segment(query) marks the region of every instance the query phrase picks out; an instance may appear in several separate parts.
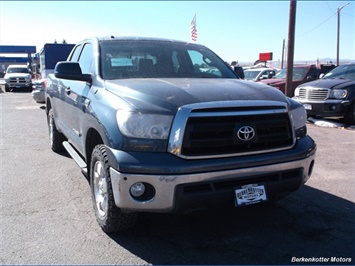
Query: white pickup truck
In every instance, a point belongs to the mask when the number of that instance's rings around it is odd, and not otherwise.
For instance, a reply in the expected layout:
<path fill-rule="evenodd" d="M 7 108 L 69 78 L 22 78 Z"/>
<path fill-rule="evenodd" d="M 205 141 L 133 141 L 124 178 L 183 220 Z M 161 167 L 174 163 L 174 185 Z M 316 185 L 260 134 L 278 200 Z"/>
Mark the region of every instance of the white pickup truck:
<path fill-rule="evenodd" d="M 6 71 L 5 72 L 4 81 L 5 79 L 5 87 L 6 93 L 15 89 L 24 90 L 28 90 L 28 91 L 32 90 L 32 81 L 31 72 L 29 68 L 25 65 L 9 65 Z"/>

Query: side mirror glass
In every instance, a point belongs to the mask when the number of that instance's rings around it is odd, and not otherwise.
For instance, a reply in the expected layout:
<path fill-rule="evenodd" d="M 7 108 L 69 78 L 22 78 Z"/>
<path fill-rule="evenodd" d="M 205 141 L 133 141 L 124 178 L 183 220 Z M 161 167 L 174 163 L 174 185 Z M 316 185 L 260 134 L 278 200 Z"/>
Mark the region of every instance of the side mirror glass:
<path fill-rule="evenodd" d="M 91 75 L 86 74 L 82 74 L 82 71 L 80 66 L 78 62 L 69 62 L 63 61 L 65 62 L 58 62 L 55 67 L 54 71 L 54 75 L 56 78 L 63 79 L 73 80 L 91 82 Z"/>

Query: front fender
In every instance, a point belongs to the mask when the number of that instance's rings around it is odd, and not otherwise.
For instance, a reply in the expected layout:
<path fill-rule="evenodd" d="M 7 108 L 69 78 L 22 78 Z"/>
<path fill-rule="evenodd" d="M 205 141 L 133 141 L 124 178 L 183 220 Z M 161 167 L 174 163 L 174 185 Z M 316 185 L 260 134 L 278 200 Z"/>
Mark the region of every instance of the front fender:
<path fill-rule="evenodd" d="M 122 135 L 119 130 L 116 120 L 116 112 L 120 105 L 120 99 L 114 95 L 102 88 L 91 88 L 86 100 L 84 116 L 82 120 L 82 145 L 84 148 L 84 156 L 86 157 L 86 161 L 89 161 L 91 154 L 91 150 L 98 144 L 103 144 L 110 148 L 119 149 L 122 142 Z"/>

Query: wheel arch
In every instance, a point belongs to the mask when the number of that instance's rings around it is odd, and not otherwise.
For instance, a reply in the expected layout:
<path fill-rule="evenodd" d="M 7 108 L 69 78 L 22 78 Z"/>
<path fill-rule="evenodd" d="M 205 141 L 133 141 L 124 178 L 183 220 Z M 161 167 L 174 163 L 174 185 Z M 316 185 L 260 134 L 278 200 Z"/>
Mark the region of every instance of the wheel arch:
<path fill-rule="evenodd" d="M 48 113 L 51 107 L 52 107 L 51 103 L 51 99 L 50 101 L 49 97 L 46 97 L 45 101 L 46 105 L 46 112 L 48 116 Z"/>
<path fill-rule="evenodd" d="M 103 138 L 102 138 L 100 134 L 96 129 L 92 128 L 90 128 L 87 133 L 86 137 L 85 146 L 85 154 L 87 166 L 88 176 L 90 175 L 90 171 L 91 157 L 92 152 L 97 145 L 104 144 Z"/>

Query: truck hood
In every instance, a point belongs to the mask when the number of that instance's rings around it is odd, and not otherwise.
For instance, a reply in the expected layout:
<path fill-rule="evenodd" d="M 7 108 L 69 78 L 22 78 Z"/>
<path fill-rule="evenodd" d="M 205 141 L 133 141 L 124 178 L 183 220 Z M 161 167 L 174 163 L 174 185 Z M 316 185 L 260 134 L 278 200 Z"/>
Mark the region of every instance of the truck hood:
<path fill-rule="evenodd" d="M 281 84 L 285 84 L 286 83 L 286 79 L 264 79 L 259 81 L 261 82 L 259 83 L 268 84 L 266 85 L 276 86 Z"/>
<path fill-rule="evenodd" d="M 336 87 L 339 88 L 341 88 L 355 84 L 355 82 L 354 80 L 344 79 L 318 79 L 320 80 L 313 81 L 306 83 L 303 84 L 298 87 L 303 88 L 309 87 L 316 88 L 321 88 L 332 89 Z"/>
<path fill-rule="evenodd" d="M 165 111 L 175 113 L 179 107 L 188 104 L 203 102 L 242 100 L 267 100 L 271 101 L 288 102 L 283 93 L 276 89 L 265 85 L 236 79 L 177 79 L 167 78 L 165 79 L 129 79 L 104 81 L 106 89 L 110 91 L 130 104 L 140 111 Z"/>
<path fill-rule="evenodd" d="M 16 77 L 17 78 L 25 78 L 32 75 L 28 74 L 29 73 L 6 73 L 4 77 L 4 79 Z"/>

